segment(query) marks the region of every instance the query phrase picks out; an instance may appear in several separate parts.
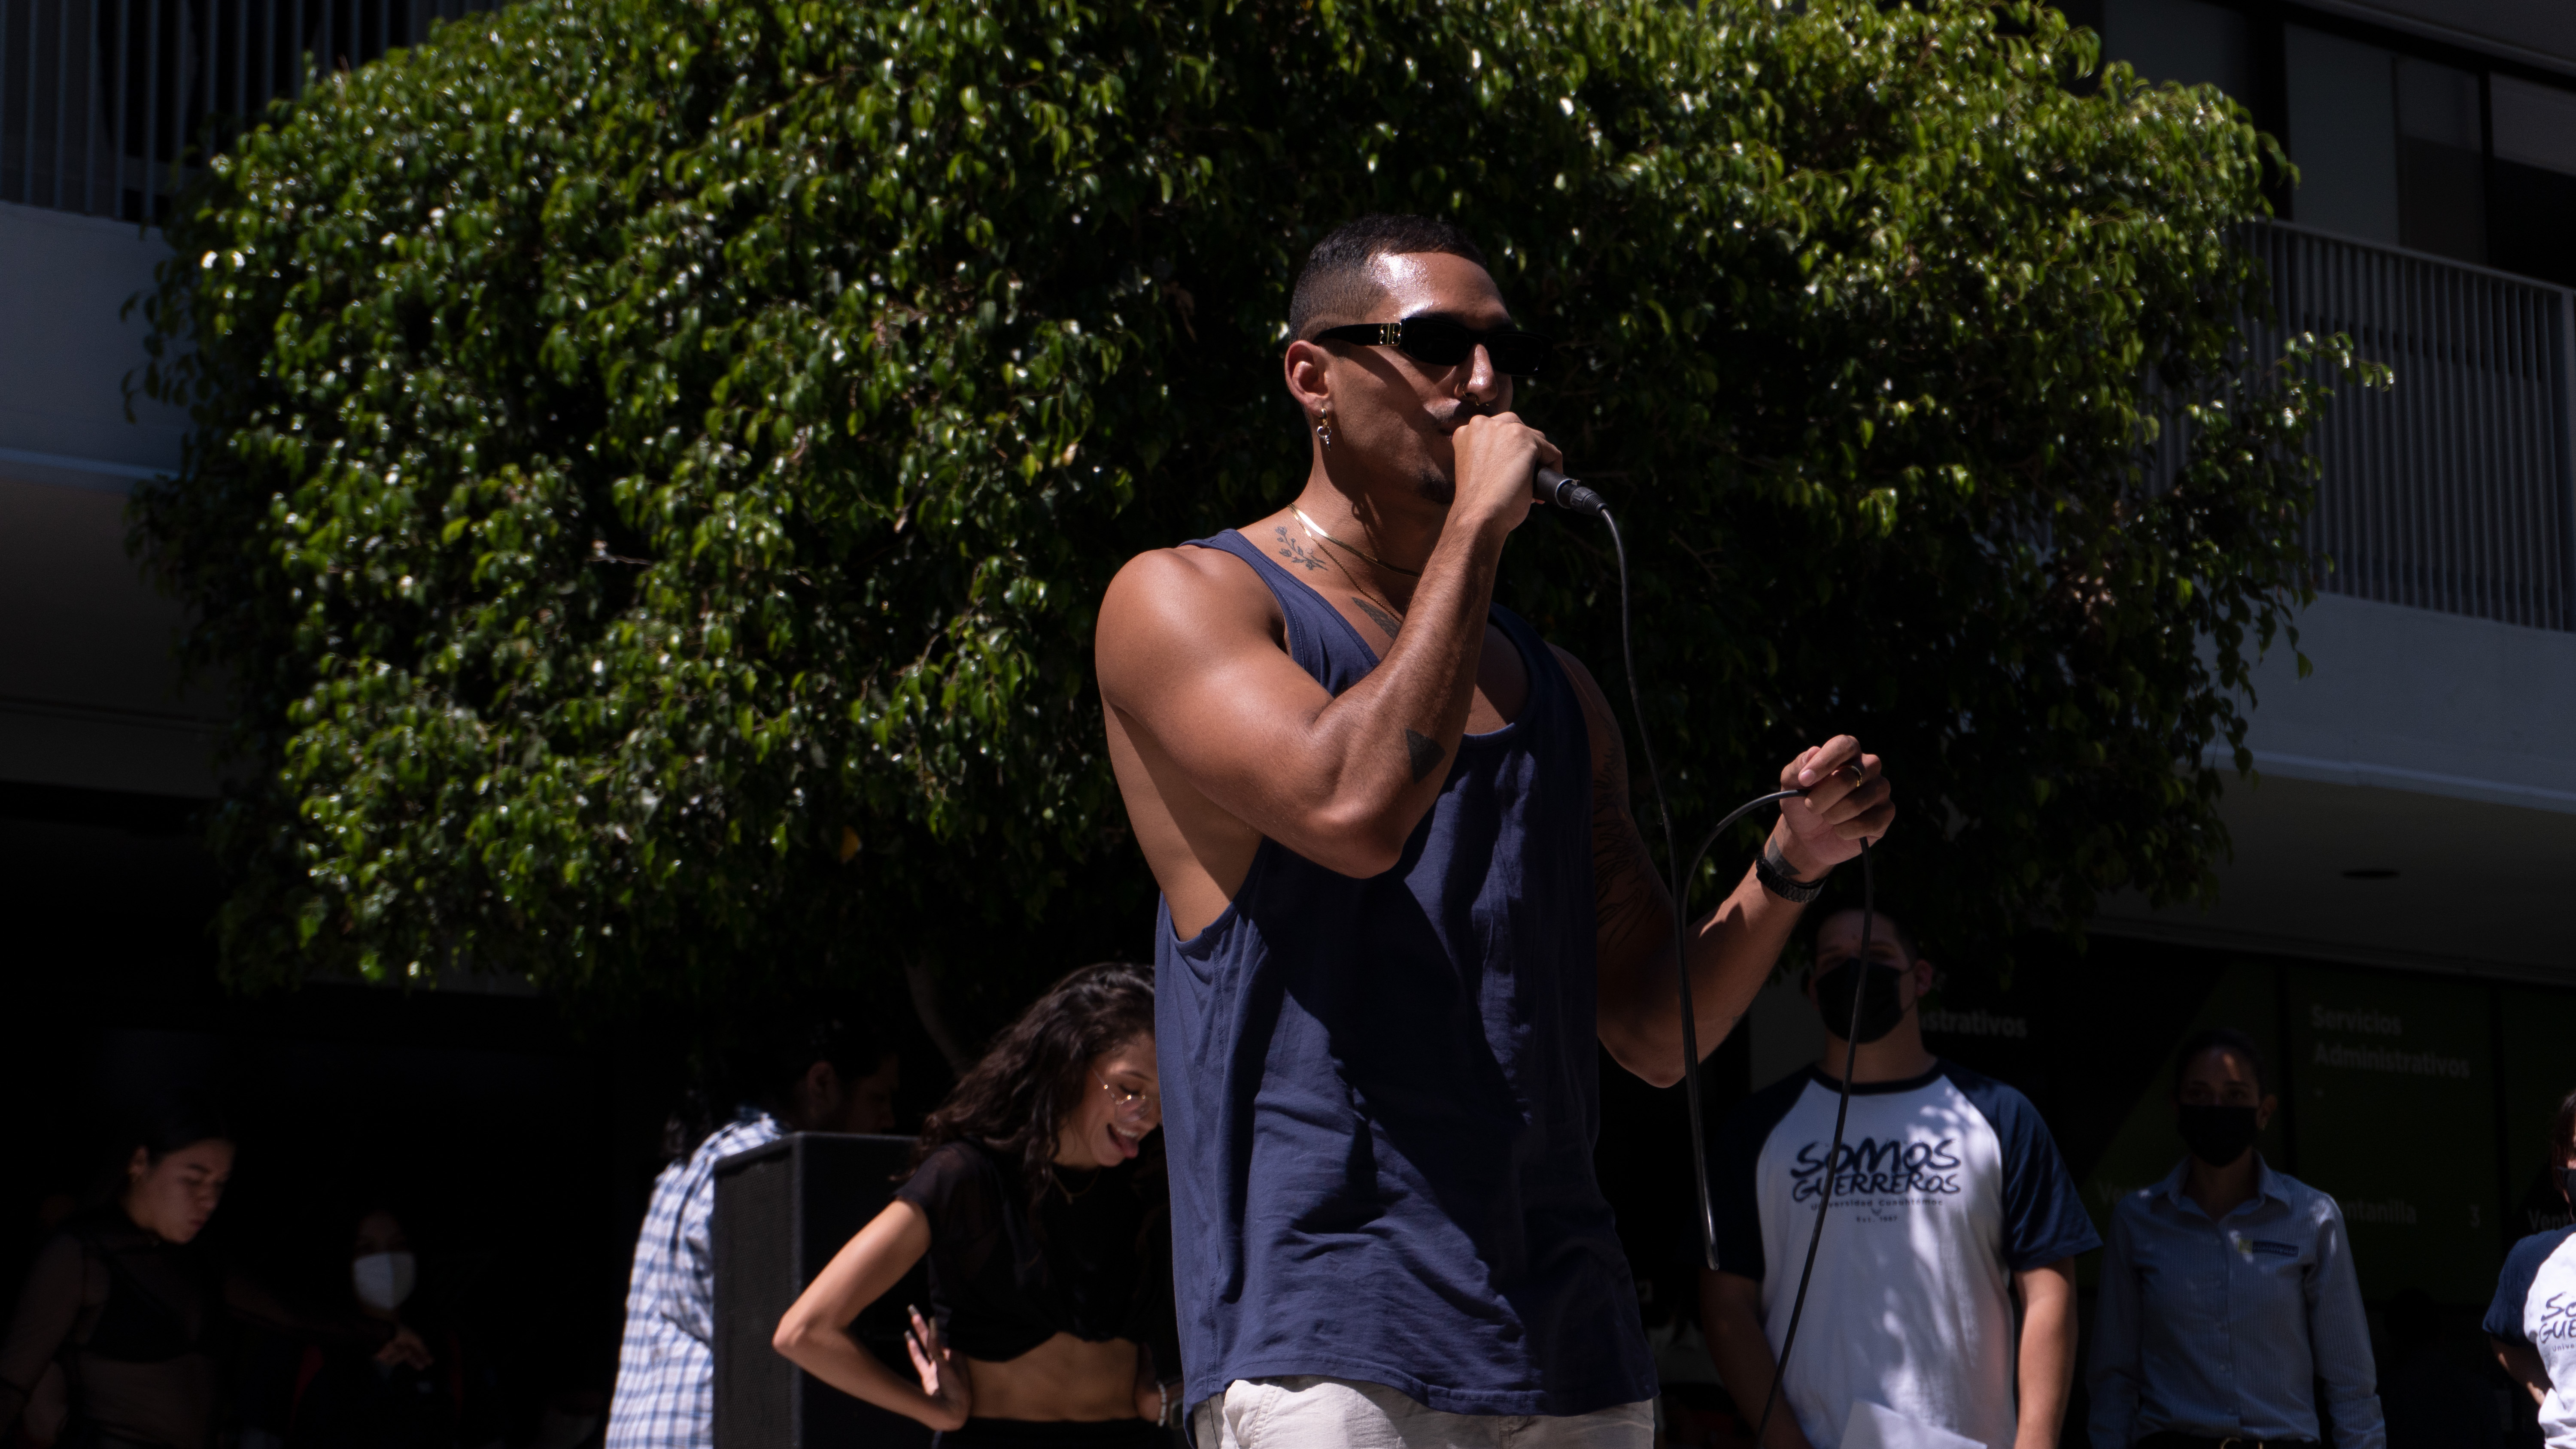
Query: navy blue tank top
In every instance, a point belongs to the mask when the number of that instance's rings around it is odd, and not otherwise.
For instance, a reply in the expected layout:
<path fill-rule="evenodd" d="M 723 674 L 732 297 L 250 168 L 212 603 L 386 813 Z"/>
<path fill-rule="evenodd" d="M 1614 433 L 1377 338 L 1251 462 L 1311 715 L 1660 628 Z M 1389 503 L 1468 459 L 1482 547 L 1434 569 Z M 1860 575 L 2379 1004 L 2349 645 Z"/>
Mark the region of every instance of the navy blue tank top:
<path fill-rule="evenodd" d="M 1530 693 L 1514 723 L 1463 739 L 1438 800 L 1386 874 L 1355 880 L 1264 839 L 1230 907 L 1192 940 L 1176 940 L 1167 902 L 1157 912 L 1157 1014 L 1185 1392 L 1193 1405 L 1237 1379 L 1314 1374 L 1384 1384 L 1449 1413 L 1566 1415 L 1647 1399 L 1657 1391 L 1635 1289 L 1590 1157 L 1598 1127 L 1594 898 L 1588 729 L 1571 682 L 1531 626 L 1497 604 L 1490 617 L 1522 655 Z M 1339 613 L 1234 531 L 1196 543 L 1244 558 L 1279 601 L 1291 657 L 1336 696 L 1376 667 L 1376 654 Z"/>

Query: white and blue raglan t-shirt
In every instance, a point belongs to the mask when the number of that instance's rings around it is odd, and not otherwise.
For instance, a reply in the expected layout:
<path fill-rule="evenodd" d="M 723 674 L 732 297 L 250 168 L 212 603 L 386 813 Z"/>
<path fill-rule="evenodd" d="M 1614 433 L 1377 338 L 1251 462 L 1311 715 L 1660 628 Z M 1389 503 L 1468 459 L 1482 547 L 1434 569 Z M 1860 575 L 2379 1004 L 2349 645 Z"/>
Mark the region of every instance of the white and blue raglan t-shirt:
<path fill-rule="evenodd" d="M 2495 1296 L 2482 1325 L 2495 1340 L 2530 1345 L 2538 1351 L 2553 1385 L 2540 1406 L 2539 1421 L 2549 1449 L 2576 1449 L 2576 1225 L 2522 1238 L 2509 1254 Z"/>
<path fill-rule="evenodd" d="M 1837 1449 L 1853 1404 L 1864 1401 L 1997 1449 L 2010 1449 L 2015 1434 L 2016 1350 L 2010 1276 L 2098 1248 L 2101 1243 L 2047 1130 L 2027 1098 L 2011 1088 L 1944 1061 L 1917 1078 L 1855 1086 L 1803 1320 L 1783 1383 L 1783 1399 L 1816 1449 Z M 1764 1324 L 1775 1354 L 1783 1341 L 1815 1220 L 1838 1102 L 1838 1084 L 1812 1067 L 1752 1096 L 1720 1128 L 1711 1166 L 1721 1271 L 1759 1280 Z"/>

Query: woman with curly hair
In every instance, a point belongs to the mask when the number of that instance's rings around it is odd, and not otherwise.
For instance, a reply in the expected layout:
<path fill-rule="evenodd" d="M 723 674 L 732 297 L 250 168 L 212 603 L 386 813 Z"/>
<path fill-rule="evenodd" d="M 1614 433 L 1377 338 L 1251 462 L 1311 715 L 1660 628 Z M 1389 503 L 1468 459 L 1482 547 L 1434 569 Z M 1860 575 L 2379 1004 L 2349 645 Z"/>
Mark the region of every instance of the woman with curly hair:
<path fill-rule="evenodd" d="M 942 1449 L 1000 1445 L 1071 1449 L 1123 1449 L 1168 1443 L 1157 1426 L 1177 1404 L 1167 1382 L 1178 1379 L 1150 968 L 1106 962 L 1067 975 L 1010 1026 L 925 1123 L 912 1174 L 889 1205 L 842 1249 L 782 1319 L 772 1342 L 780 1352 L 835 1388 L 938 1429 Z M 848 1325 L 927 1256 L 932 1314 L 911 1308 L 907 1345 L 918 1385 L 895 1373 L 852 1337 Z"/>

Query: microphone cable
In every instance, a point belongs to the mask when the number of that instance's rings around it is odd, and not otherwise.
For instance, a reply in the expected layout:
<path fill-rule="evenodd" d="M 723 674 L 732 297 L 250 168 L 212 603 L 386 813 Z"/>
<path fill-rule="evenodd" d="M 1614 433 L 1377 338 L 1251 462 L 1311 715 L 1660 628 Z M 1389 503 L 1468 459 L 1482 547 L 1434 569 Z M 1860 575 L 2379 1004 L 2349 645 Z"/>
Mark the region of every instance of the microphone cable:
<path fill-rule="evenodd" d="M 1728 828 L 1754 809 L 1808 793 L 1793 787 L 1746 801 L 1722 819 L 1702 843 L 1686 869 L 1669 883 L 1673 910 L 1673 949 L 1682 1025 L 1684 1073 L 1701 1244 L 1707 1269 L 1719 1270 L 1708 1172 L 1692 984 L 1687 960 L 1688 890 L 1711 848 Z M 1771 1415 L 1778 1404 L 1809 1289 L 1842 1152 L 1856 1060 L 1857 1036 L 1874 924 L 1874 875 L 1870 841 L 1864 836 L 1861 845 L 1863 927 L 1858 966 L 1863 973 L 1863 986 L 1854 993 L 1834 1130 L 1823 1168 L 1817 1211 L 1790 1316 L 1753 1438 L 1754 1449 L 1762 1449 Z M 1633 655 L 1630 580 L 1623 539 L 1606 503 L 1591 507 L 1609 528 L 1619 577 L 1621 653 L 1647 773 L 1670 863 L 1680 865 L 1670 815 L 1650 737 Z"/>

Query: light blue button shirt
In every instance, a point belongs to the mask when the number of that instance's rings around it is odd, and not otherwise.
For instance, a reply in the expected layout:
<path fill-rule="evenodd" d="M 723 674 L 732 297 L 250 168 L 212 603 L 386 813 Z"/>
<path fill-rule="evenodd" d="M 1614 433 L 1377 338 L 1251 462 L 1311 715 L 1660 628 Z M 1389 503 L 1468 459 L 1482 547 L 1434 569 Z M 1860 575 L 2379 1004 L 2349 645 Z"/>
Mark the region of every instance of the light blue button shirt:
<path fill-rule="evenodd" d="M 2333 1199 L 2263 1164 L 2256 1196 L 2215 1221 L 2183 1193 L 2188 1158 L 2157 1186 L 2131 1193 L 2116 1203 L 2101 1273 L 2097 1323 L 2089 1376 L 2093 1449 L 2123 1449 L 2157 1432 L 2328 1442 L 2318 1422 L 2313 1384 L 2322 1379 L 2335 1449 L 2384 1449 L 2385 1433 L 2364 1313 L 2340 1211 Z"/>

